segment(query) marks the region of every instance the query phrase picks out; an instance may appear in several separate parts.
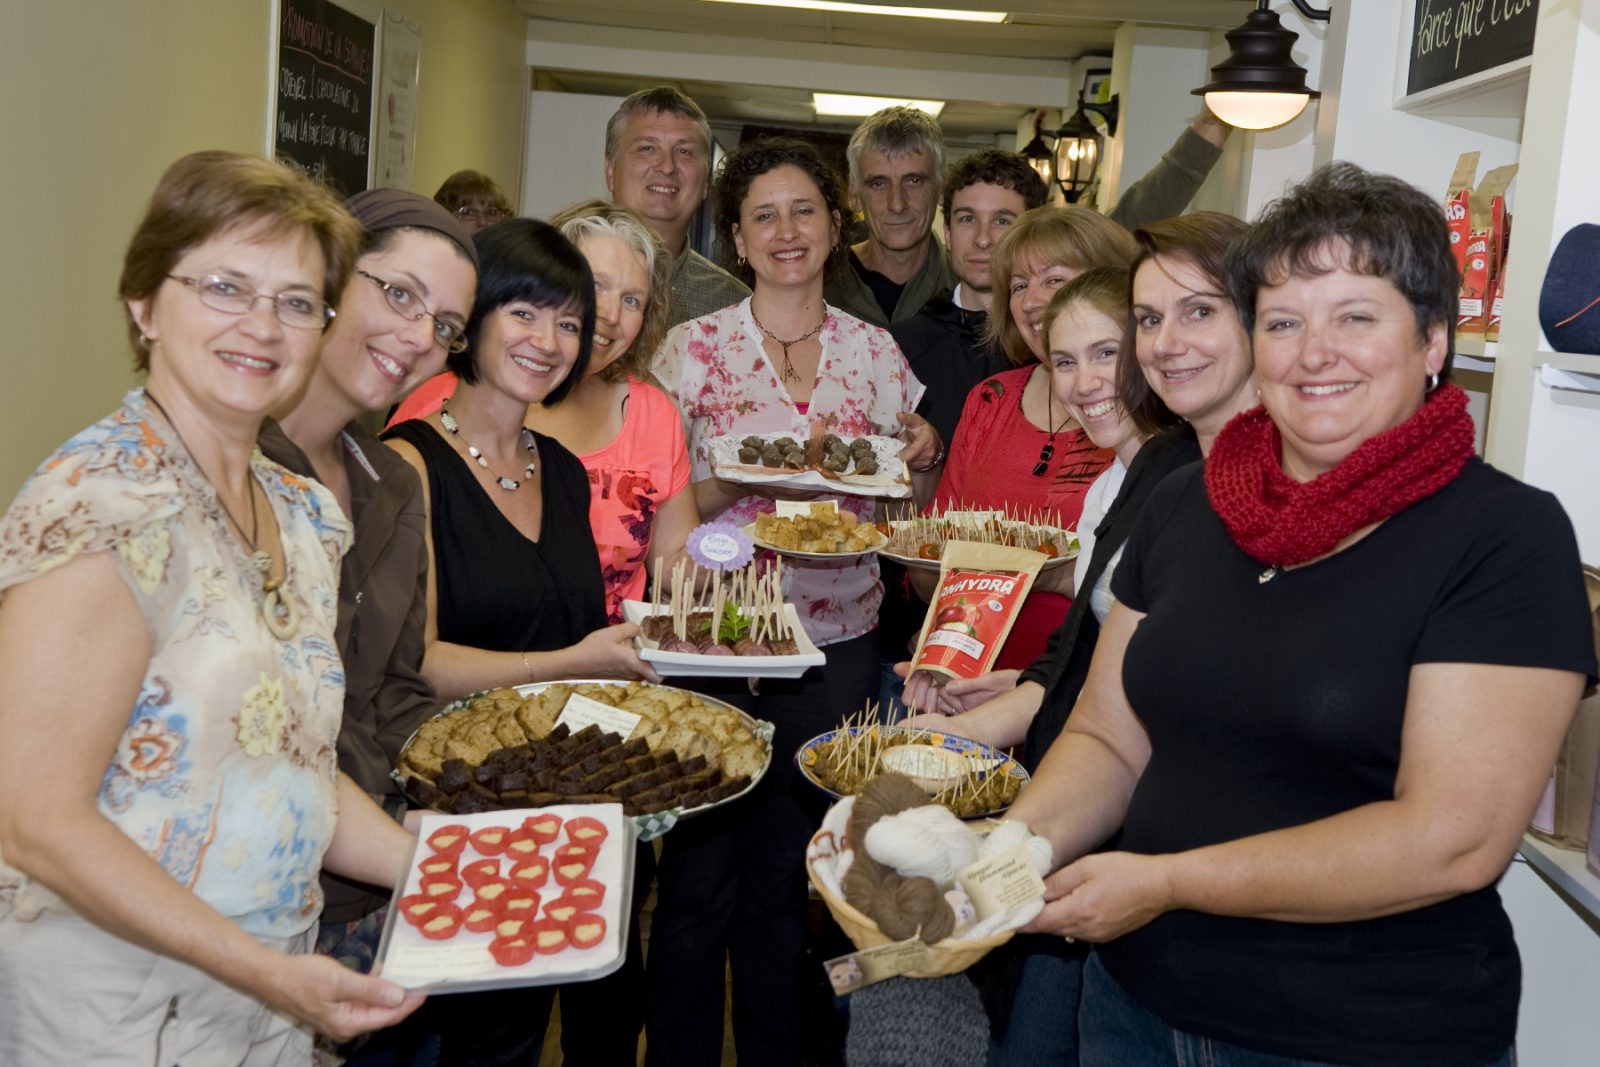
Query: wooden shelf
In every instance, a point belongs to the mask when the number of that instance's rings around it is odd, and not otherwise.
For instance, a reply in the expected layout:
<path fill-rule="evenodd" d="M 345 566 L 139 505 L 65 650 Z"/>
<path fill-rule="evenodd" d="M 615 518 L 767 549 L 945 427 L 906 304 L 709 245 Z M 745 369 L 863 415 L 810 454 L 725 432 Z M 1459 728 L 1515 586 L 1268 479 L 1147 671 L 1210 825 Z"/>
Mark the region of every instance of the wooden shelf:
<path fill-rule="evenodd" d="M 1590 922 L 1600 920 L 1600 878 L 1587 868 L 1585 852 L 1562 848 L 1527 834 L 1519 851 L 1533 869 L 1552 885 L 1573 908 L 1586 916 Z"/>

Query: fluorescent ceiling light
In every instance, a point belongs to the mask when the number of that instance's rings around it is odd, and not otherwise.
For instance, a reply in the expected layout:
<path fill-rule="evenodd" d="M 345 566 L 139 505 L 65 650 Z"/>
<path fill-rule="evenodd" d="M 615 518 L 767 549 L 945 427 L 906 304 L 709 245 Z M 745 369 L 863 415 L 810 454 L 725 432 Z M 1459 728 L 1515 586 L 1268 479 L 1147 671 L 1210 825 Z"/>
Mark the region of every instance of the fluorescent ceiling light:
<path fill-rule="evenodd" d="M 813 105 L 818 115 L 850 117 L 866 117 L 889 106 L 900 105 L 912 107 L 937 118 L 945 105 L 944 101 L 910 99 L 817 92 L 813 92 Z"/>
<path fill-rule="evenodd" d="M 838 13 L 880 15 L 974 22 L 1003 23 L 1008 17 L 1008 13 L 1004 12 L 900 6 L 839 0 L 706 0 L 706 2 L 735 3 Z"/>

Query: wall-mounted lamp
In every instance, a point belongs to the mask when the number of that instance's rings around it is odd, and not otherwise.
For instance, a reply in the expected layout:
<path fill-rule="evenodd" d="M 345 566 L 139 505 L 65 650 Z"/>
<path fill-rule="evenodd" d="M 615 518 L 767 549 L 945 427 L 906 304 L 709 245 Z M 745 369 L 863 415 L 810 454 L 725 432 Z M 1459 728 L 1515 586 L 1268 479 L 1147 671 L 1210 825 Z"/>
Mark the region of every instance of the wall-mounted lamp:
<path fill-rule="evenodd" d="M 1054 153 L 1045 142 L 1042 128 L 1044 117 L 1043 109 L 1036 112 L 1033 123 L 1034 137 L 1022 148 L 1021 153 L 1047 186 L 1051 184 L 1054 178 L 1053 167 Z"/>
<path fill-rule="evenodd" d="M 1076 203 L 1093 184 L 1101 154 L 1100 149 L 1101 132 L 1090 118 L 1091 113 L 1100 116 L 1106 126 L 1106 136 L 1115 136 L 1120 102 L 1115 95 L 1106 103 L 1087 103 L 1081 91 L 1077 109 L 1056 132 L 1055 168 L 1058 182 L 1068 203 Z"/>
<path fill-rule="evenodd" d="M 1223 121 L 1240 129 L 1260 130 L 1282 125 L 1299 115 L 1309 101 L 1321 95 L 1306 85 L 1307 71 L 1293 60 L 1291 51 L 1299 35 L 1282 27 L 1279 17 L 1270 10 L 1269 0 L 1259 0 L 1258 8 L 1248 15 L 1243 25 L 1225 34 L 1231 48 L 1228 59 L 1211 69 L 1212 82 L 1192 93 L 1203 96 L 1209 108 Z M 1314 9 L 1304 0 L 1292 0 L 1296 9 L 1308 20 L 1329 21 L 1332 11 Z"/>

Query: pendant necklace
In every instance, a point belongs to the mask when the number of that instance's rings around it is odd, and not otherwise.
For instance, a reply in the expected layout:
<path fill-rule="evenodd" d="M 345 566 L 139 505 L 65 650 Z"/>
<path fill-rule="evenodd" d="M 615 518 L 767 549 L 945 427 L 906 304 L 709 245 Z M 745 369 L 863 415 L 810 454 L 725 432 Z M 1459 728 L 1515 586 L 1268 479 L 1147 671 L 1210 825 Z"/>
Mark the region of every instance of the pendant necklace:
<path fill-rule="evenodd" d="M 461 440 L 471 458 L 494 477 L 497 485 L 507 491 L 515 491 L 528 479 L 532 478 L 536 472 L 538 456 L 536 442 L 532 432 L 526 426 L 521 429 L 522 448 L 532 456 L 526 467 L 522 479 L 518 480 L 500 475 L 490 469 L 487 460 L 481 452 L 461 435 L 459 423 L 449 412 L 446 406 L 440 408 L 440 423 L 447 432 Z"/>
<path fill-rule="evenodd" d="M 801 379 L 793 367 L 789 354 L 790 347 L 811 339 L 819 335 L 826 322 L 826 312 L 817 326 L 801 336 L 791 340 L 785 340 L 779 337 L 766 328 L 755 315 L 752 303 L 750 316 L 764 336 L 781 346 L 783 365 L 781 375 L 784 380 L 799 383 Z"/>
<path fill-rule="evenodd" d="M 1066 417 L 1061 424 L 1054 424 L 1052 420 L 1053 412 L 1051 403 L 1052 394 L 1047 383 L 1047 409 L 1046 418 L 1047 424 L 1050 428 L 1050 438 L 1041 449 L 1038 459 L 1032 470 L 1032 476 L 1041 477 L 1047 473 L 1054 455 L 1056 438 L 1057 434 L 1070 416 L 1070 412 L 1065 413 Z"/>
<path fill-rule="evenodd" d="M 213 486 L 217 501 L 225 517 L 249 549 L 248 564 L 260 575 L 263 597 L 260 608 L 263 625 L 278 640 L 287 641 L 298 631 L 299 618 L 294 603 L 283 595 L 287 561 L 285 556 L 285 576 L 273 577 L 271 571 L 273 561 L 270 553 L 259 547 L 259 519 L 256 500 L 256 483 L 253 473 L 249 476 L 249 492 L 251 527 L 248 534 L 232 513 L 221 493 Z M 204 479 L 205 473 L 175 422 L 155 395 L 147 387 L 144 395 L 168 423 Z"/>

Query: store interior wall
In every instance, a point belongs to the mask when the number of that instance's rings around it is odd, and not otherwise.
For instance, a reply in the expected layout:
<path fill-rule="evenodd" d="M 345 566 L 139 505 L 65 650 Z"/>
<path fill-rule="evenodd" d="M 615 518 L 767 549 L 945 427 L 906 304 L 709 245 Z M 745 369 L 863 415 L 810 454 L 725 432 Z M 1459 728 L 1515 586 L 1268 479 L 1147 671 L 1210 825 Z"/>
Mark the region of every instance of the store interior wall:
<path fill-rule="evenodd" d="M 0 187 L 7 203 L 5 240 L 0 249 L 0 298 L 7 328 L 0 374 L 10 411 L 0 423 L 0 501 L 9 501 L 37 464 L 70 435 L 106 414 L 136 382 L 116 287 L 125 244 L 160 173 L 179 155 L 206 147 L 263 152 L 268 121 L 270 0 L 145 0 L 139 3 L 56 0 L 6 5 L 0 49 Z M 520 188 L 527 77 L 523 54 L 526 20 L 508 0 L 383 0 L 383 5 L 422 27 L 415 186 L 429 194 L 449 172 L 468 166 L 487 171 L 512 192 Z"/>

